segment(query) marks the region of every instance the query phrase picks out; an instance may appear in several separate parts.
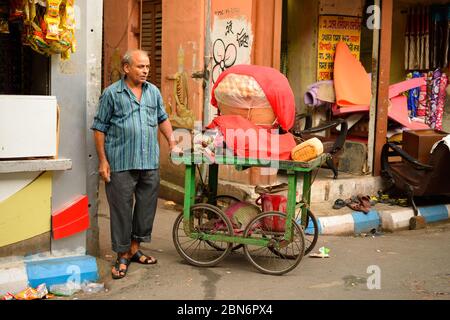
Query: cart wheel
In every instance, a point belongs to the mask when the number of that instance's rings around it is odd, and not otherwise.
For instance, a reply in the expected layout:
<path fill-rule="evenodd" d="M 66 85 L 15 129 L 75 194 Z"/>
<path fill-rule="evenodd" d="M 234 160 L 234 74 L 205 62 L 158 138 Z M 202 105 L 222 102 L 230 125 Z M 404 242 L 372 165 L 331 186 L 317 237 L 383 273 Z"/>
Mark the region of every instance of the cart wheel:
<path fill-rule="evenodd" d="M 309 254 L 313 249 L 318 239 L 318 224 L 317 220 L 310 210 L 307 208 L 307 217 L 306 224 L 307 228 L 300 224 L 301 218 L 301 212 L 297 215 L 295 220 L 301 227 L 303 231 L 305 240 L 305 251 L 304 255 Z M 284 258 L 291 259 L 297 259 L 296 255 L 288 254 L 283 254 L 279 252 L 276 248 L 272 247 L 268 249 L 270 249 L 274 254 L 281 256 L 281 254 Z"/>
<path fill-rule="evenodd" d="M 217 207 L 223 212 L 225 212 L 230 206 L 235 204 L 241 201 L 241 200 L 233 196 L 227 195 L 219 195 L 215 197 L 215 201 L 214 202 Z M 217 246 L 216 243 L 211 242 L 208 240 L 205 241 L 211 246 L 217 250 L 221 251 L 225 250 L 228 244 L 229 243 L 221 243 L 222 247 Z M 232 247 L 232 251 L 234 251 L 238 250 L 244 246 L 241 244 L 237 244 Z"/>
<path fill-rule="evenodd" d="M 173 239 L 175 247 L 179 254 L 187 261 L 193 265 L 201 267 L 208 267 L 216 265 L 228 255 L 232 247 L 232 243 L 228 243 L 221 241 L 206 240 L 192 238 L 186 234 L 184 228 L 185 220 L 182 212 L 176 219 L 173 229 Z M 196 204 L 191 207 L 189 226 L 191 232 L 207 234 L 224 235 L 233 235 L 232 225 L 226 215 L 217 208 L 208 204 Z M 224 248 L 219 251 L 215 247 Z M 210 245 L 214 244 L 214 248 Z"/>
<path fill-rule="evenodd" d="M 302 225 L 302 229 L 304 233 L 305 239 L 305 255 L 309 254 L 314 248 L 317 242 L 319 235 L 319 230 L 318 223 L 316 218 L 310 210 L 311 209 L 307 208 L 307 213 L 306 226 Z M 301 208 L 299 212 L 296 216 L 295 220 L 296 220 L 298 224 L 301 224 Z"/>
<path fill-rule="evenodd" d="M 303 257 L 305 249 L 305 240 L 302 228 L 292 219 L 292 237 L 291 241 L 284 241 L 283 239 L 285 232 L 285 224 L 286 214 L 279 212 L 266 212 L 254 218 L 248 225 L 244 233 L 244 237 L 249 238 L 262 239 L 266 239 L 270 240 L 269 246 L 264 247 L 253 245 L 244 245 L 244 252 L 248 260 L 262 273 L 274 275 L 282 275 L 294 269 L 300 262 Z"/>

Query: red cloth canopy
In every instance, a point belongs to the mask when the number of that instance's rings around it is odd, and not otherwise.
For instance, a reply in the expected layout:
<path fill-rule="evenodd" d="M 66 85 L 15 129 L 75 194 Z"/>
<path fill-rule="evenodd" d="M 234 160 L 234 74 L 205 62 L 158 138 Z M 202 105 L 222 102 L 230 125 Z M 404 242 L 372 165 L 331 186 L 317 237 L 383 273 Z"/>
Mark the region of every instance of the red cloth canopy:
<path fill-rule="evenodd" d="M 293 127 L 295 118 L 295 100 L 293 92 L 286 77 L 276 69 L 264 66 L 250 65 L 235 65 L 222 73 L 217 80 L 212 90 L 212 95 L 211 104 L 217 108 L 217 101 L 214 92 L 219 83 L 229 74 L 237 74 L 251 76 L 258 82 L 265 94 L 276 116 L 281 127 L 286 131 L 287 131 Z"/>

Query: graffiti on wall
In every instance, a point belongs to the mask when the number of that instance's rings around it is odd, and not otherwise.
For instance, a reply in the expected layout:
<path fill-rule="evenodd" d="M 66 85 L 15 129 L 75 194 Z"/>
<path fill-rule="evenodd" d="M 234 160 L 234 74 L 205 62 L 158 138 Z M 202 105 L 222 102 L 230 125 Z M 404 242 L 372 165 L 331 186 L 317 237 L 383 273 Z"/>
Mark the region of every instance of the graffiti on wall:
<path fill-rule="evenodd" d="M 251 55 L 253 40 L 253 35 L 251 25 L 249 18 L 241 15 L 239 8 L 228 8 L 230 9 L 219 10 L 214 13 L 214 22 L 211 34 L 213 59 L 212 64 L 212 81 L 214 83 L 222 72 L 234 65 L 239 64 L 251 64 Z M 228 13 L 226 18 L 222 17 L 224 10 Z M 228 15 L 231 11 L 232 16 Z"/>

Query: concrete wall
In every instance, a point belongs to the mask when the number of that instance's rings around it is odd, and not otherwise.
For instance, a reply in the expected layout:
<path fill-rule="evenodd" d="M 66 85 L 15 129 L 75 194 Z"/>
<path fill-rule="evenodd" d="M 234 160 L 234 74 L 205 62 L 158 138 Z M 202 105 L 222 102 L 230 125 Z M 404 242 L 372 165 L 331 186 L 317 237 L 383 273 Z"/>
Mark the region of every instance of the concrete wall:
<path fill-rule="evenodd" d="M 100 91 L 101 71 L 101 51 L 102 27 L 101 23 L 102 11 L 102 0 L 91 1 L 85 0 L 80 0 L 76 2 L 77 24 L 76 33 L 77 45 L 77 52 L 71 56 L 70 60 L 62 61 L 59 56 L 52 56 L 51 67 L 51 95 L 55 95 L 61 108 L 60 123 L 59 157 L 72 159 L 73 163 L 72 170 L 65 172 L 55 172 L 53 176 L 52 212 L 59 210 L 80 195 L 87 194 L 92 202 L 95 198 L 95 191 L 90 188 L 89 193 L 87 187 L 94 176 L 88 176 L 88 167 L 92 168 L 87 150 L 87 136 L 92 134 L 88 127 L 91 122 L 93 104 L 97 104 Z M 74 251 L 80 248 L 86 248 L 87 242 L 87 232 L 82 232 L 71 237 L 52 242 L 52 251 Z M 97 232 L 96 205 L 94 201 L 90 207 L 91 229 L 88 233 L 90 241 Z M 88 145 L 92 145 L 91 139 Z"/>
<path fill-rule="evenodd" d="M 308 85 L 316 82 L 317 66 L 317 41 L 319 5 L 319 0 L 304 1 L 288 0 L 287 8 L 288 12 L 288 33 L 287 37 L 288 41 L 288 77 L 295 96 L 297 109 L 298 112 L 304 112 L 305 108 L 303 101 L 304 94 Z"/>

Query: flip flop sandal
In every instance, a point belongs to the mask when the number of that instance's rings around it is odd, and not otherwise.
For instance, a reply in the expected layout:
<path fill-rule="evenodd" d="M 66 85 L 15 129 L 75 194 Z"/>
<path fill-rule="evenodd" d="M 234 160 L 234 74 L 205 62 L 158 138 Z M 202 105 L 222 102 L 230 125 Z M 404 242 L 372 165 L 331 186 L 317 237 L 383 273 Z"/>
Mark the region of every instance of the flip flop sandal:
<path fill-rule="evenodd" d="M 136 262 L 141 264 L 148 265 L 156 264 L 157 263 L 157 259 L 153 257 L 149 256 L 146 256 L 146 255 L 141 252 L 143 251 L 138 250 L 133 256 L 131 259 L 132 262 Z M 143 255 L 145 258 L 144 262 L 140 260 Z"/>
<path fill-rule="evenodd" d="M 359 195 L 358 194 L 358 198 L 360 202 L 362 207 L 367 210 L 364 210 L 368 212 L 369 212 L 371 208 L 371 203 L 370 198 L 369 196 Z"/>
<path fill-rule="evenodd" d="M 352 202 L 347 204 L 347 206 L 353 210 L 356 211 L 364 212 L 366 215 L 369 211 L 360 203 L 356 202 Z"/>
<path fill-rule="evenodd" d="M 124 278 L 126 276 L 128 269 L 129 264 L 131 263 L 130 259 L 127 259 L 123 257 L 119 258 L 117 258 L 117 259 L 114 266 L 115 270 L 118 271 L 118 274 L 112 274 L 112 278 L 115 280 Z M 123 264 L 127 266 L 127 268 L 125 269 L 120 269 L 120 265 Z"/>
<path fill-rule="evenodd" d="M 347 204 L 347 202 L 342 199 L 337 199 L 334 203 L 332 208 L 337 210 L 342 208 L 346 206 Z"/>

